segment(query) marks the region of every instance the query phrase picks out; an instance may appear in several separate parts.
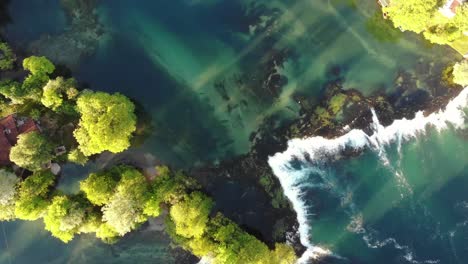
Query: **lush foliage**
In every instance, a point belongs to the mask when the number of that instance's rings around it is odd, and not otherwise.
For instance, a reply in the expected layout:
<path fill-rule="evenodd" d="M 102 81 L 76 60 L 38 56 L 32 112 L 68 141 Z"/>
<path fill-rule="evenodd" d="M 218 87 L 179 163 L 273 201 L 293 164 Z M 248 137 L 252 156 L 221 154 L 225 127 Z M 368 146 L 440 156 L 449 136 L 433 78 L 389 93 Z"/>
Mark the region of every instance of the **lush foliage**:
<path fill-rule="evenodd" d="M 394 23 L 396 27 L 406 30 L 413 31 L 417 33 L 423 32 L 428 26 L 429 22 L 433 16 L 436 11 L 439 4 L 439 0 L 429 0 L 425 1 L 417 0 L 392 0 L 390 6 L 385 9 Z"/>
<path fill-rule="evenodd" d="M 78 97 L 77 104 L 77 108 L 81 116 L 79 126 L 74 133 L 76 139 L 80 145 L 79 148 L 81 152 L 87 156 L 103 152 L 107 150 L 116 153 L 120 152 L 126 149 L 130 146 L 130 138 L 132 134 L 136 129 L 136 117 L 134 113 L 134 105 L 128 98 L 120 94 L 109 94 L 101 92 L 92 92 L 88 91 L 83 93 Z"/>
<path fill-rule="evenodd" d="M 74 149 L 70 151 L 68 155 L 68 161 L 81 165 L 85 165 L 88 161 L 88 157 L 87 157 L 78 149 Z"/>
<path fill-rule="evenodd" d="M 199 238 L 205 233 L 208 220 L 209 220 L 209 214 L 213 206 L 213 201 L 208 197 L 199 192 L 194 192 L 189 195 L 182 201 L 172 206 L 170 210 L 170 215 L 175 224 L 175 230 L 178 235 L 188 238 Z"/>
<path fill-rule="evenodd" d="M 138 171 L 132 168 L 124 168 L 122 172 L 122 177 L 115 190 L 115 194 L 110 199 L 108 203 L 102 208 L 103 216 L 103 220 L 105 221 L 122 236 L 134 229 L 141 223 L 146 221 L 147 217 L 144 213 L 144 206 L 147 200 L 149 187 L 144 176 Z"/>
<path fill-rule="evenodd" d="M 44 217 L 45 229 L 51 232 L 53 236 L 58 238 L 64 242 L 67 242 L 73 239 L 74 235 L 80 231 L 80 227 L 85 223 L 86 217 L 86 209 L 88 205 L 86 201 L 80 197 L 57 196 L 54 197 L 50 206 L 48 207 L 47 212 Z"/>
<path fill-rule="evenodd" d="M 211 256 L 213 264 L 224 264 L 226 263 L 239 264 L 249 263 L 254 264 L 291 264 L 296 262 L 297 258 L 293 249 L 289 246 L 282 244 L 277 244 L 275 250 L 271 250 L 262 242 L 253 236 L 245 232 L 236 224 L 219 213 L 215 217 L 210 219 L 206 225 L 202 236 L 196 237 L 191 234 L 187 237 L 177 233 L 179 223 L 172 218 L 168 218 L 167 225 L 168 231 L 173 239 L 198 256 Z"/>
<path fill-rule="evenodd" d="M 23 83 L 21 88 L 23 95 L 27 97 L 32 100 L 40 100 L 42 96 L 42 89 L 49 80 L 49 75 L 55 71 L 55 66 L 45 57 L 32 56 L 23 60 L 23 68 L 31 73 L 26 77 Z"/>
<path fill-rule="evenodd" d="M 47 83 L 49 79 L 48 75 L 52 73 L 55 69 L 54 65 L 48 60 L 44 57 L 39 57 L 33 56 L 23 60 L 23 65 L 24 69 L 29 71 L 30 73 L 22 83 L 17 82 L 9 80 L 5 80 L 0 83 L 0 94 L 11 100 L 15 104 L 23 104 L 27 100 L 38 101 L 41 99 L 43 86 Z"/>
<path fill-rule="evenodd" d="M 43 88 L 43 94 L 41 100 L 42 104 L 47 107 L 55 111 L 69 111 L 74 107 L 67 102 L 66 103 L 65 99 L 74 99 L 72 98 L 67 98 L 69 93 L 71 96 L 75 96 L 75 88 L 76 84 L 74 79 L 69 79 L 65 80 L 63 77 L 59 77 L 54 80 L 49 80 L 47 84 Z"/>
<path fill-rule="evenodd" d="M 464 86 L 468 86 L 468 61 L 466 60 L 464 60 L 464 61 L 456 63 L 454 67 L 453 68 L 453 81 L 457 84 Z"/>
<path fill-rule="evenodd" d="M 457 8 L 455 17 L 451 18 L 446 17 L 439 12 L 439 9 L 446 1 L 430 0 L 426 1 L 416 0 L 392 0 L 390 6 L 384 9 L 388 14 L 396 27 L 418 33 L 424 33 L 424 36 L 431 42 L 439 44 L 449 44 L 462 38 L 468 29 L 468 5 L 463 5 Z"/>
<path fill-rule="evenodd" d="M 159 175 L 152 183 L 148 182 L 141 172 L 129 166 L 118 166 L 109 170 L 92 174 L 79 185 L 83 193 L 70 196 L 59 194 L 52 195 L 51 190 L 55 180 L 54 175 L 47 171 L 36 172 L 21 182 L 12 173 L 0 171 L 1 202 L 0 207 L 5 204 L 14 208 L 14 212 L 2 212 L 0 216 L 6 215 L 1 219 L 8 220 L 15 216 L 20 219 L 33 220 L 43 217 L 46 229 L 54 236 L 65 242 L 72 240 L 76 234 L 87 233 L 95 233 L 96 237 L 110 243 L 134 229 L 150 217 L 159 215 L 164 204 L 170 209 L 166 219 L 168 232 L 175 241 L 198 256 L 209 256 L 213 258 L 213 263 L 251 264 L 293 264 L 296 258 L 293 248 L 284 244 L 277 244 L 275 249 L 271 250 L 261 241 L 244 231 L 236 224 L 219 213 L 214 218 L 209 217 L 213 207 L 213 201 L 207 196 L 196 190 L 199 184 L 181 173 L 173 173 L 166 167 L 156 167 Z"/>
<path fill-rule="evenodd" d="M 11 149 L 10 156 L 11 161 L 12 161 L 19 166 L 33 171 L 42 169 L 44 165 L 50 161 L 53 157 L 53 149 L 51 145 L 46 138 L 37 132 L 29 132 L 31 133 L 22 134 L 18 137 L 18 141 L 16 145 Z"/>
<path fill-rule="evenodd" d="M 113 195 L 121 176 L 122 167 L 116 167 L 110 170 L 95 173 L 91 173 L 88 178 L 80 183 L 80 189 L 85 193 L 88 200 L 95 205 L 102 206 L 108 203 Z"/>
<path fill-rule="evenodd" d="M 14 219 L 14 204 L 17 193 L 17 186 L 19 182 L 19 178 L 13 173 L 2 169 L 0 171 L 0 220 L 10 220 Z"/>
<path fill-rule="evenodd" d="M 145 214 L 151 216 L 156 217 L 160 215 L 161 211 L 161 204 L 175 204 L 184 199 L 189 189 L 195 189 L 199 186 L 194 179 L 187 177 L 180 172 L 175 173 L 171 173 L 168 167 L 164 166 L 159 166 L 156 168 L 159 174 L 153 182 L 151 187 L 150 194 L 148 200 L 145 205 Z"/>
<path fill-rule="evenodd" d="M 25 100 L 29 99 L 29 97 L 25 92 L 21 84 L 15 81 L 7 80 L 5 80 L 0 82 L 0 94 L 7 98 L 14 104 L 20 104 L 24 103 Z"/>
<path fill-rule="evenodd" d="M 24 69 L 29 71 L 32 75 L 46 75 L 50 74 L 55 70 L 55 66 L 45 57 L 32 56 L 23 60 L 23 67 Z"/>
<path fill-rule="evenodd" d="M 18 198 L 15 204 L 15 214 L 17 218 L 24 220 L 36 220 L 42 216 L 47 209 L 50 203 L 49 195 L 51 188 L 54 184 L 55 180 L 55 176 L 51 173 L 47 171 L 39 171 L 41 172 L 36 172 L 31 176 L 30 176 L 20 183 L 18 194 Z"/>
<path fill-rule="evenodd" d="M 6 43 L 2 42 L 0 42 L 0 70 L 8 70 L 12 69 L 15 61 L 16 61 L 16 57 L 11 49 Z"/>

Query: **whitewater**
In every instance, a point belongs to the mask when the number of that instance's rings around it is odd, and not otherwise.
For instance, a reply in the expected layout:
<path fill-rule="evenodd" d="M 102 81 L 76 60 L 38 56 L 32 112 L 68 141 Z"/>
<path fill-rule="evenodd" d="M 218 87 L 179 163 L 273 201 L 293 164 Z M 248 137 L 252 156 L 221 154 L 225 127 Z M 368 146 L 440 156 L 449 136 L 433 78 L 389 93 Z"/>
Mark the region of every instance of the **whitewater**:
<path fill-rule="evenodd" d="M 425 133 L 428 127 L 433 127 L 438 131 L 444 130 L 450 125 L 457 129 L 464 127 L 466 115 L 462 108 L 468 106 L 468 87 L 461 91 L 459 95 L 450 101 L 444 109 L 426 116 L 421 111 L 416 114 L 414 119 L 406 119 L 396 120 L 390 125 L 386 127 L 381 125 L 374 110 L 370 109 L 373 116 L 373 121 L 370 125 L 373 134 L 369 135 L 362 130 L 352 129 L 343 136 L 332 139 L 321 137 L 313 137 L 301 139 L 293 139 L 289 141 L 287 150 L 270 157 L 268 162 L 274 173 L 279 180 L 286 196 L 290 201 L 297 214 L 297 219 L 299 226 L 300 241 L 307 249 L 297 263 L 304 263 L 309 260 L 332 254 L 329 250 L 314 245 L 310 236 L 312 228 L 309 223 L 309 217 L 307 201 L 303 198 L 304 194 L 301 189 L 311 187 L 321 188 L 325 185 L 335 186 L 336 179 L 331 178 L 323 179 L 325 183 L 317 183 L 311 182 L 307 175 L 311 172 L 320 172 L 320 165 L 324 164 L 326 158 L 338 156 L 346 149 L 358 150 L 371 149 L 377 153 L 384 164 L 388 162 L 384 147 L 392 143 L 398 143 L 398 151 L 403 142 Z M 299 170 L 291 164 L 296 161 L 302 162 L 310 165 Z M 400 184 L 404 187 L 407 183 L 402 177 Z M 399 177 L 399 173 L 395 171 L 396 176 Z"/>

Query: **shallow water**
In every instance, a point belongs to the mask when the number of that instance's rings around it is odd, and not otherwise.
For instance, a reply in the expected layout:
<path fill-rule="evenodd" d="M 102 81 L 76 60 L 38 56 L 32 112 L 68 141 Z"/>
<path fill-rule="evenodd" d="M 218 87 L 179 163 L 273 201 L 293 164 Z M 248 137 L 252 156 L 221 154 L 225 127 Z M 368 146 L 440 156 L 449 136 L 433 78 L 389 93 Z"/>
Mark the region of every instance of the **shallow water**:
<path fill-rule="evenodd" d="M 199 1 L 193 0 L 153 1 L 112 0 L 99 2 L 97 14 L 106 31 L 95 54 L 83 58 L 73 70 L 73 75 L 93 89 L 124 93 L 140 104 L 151 117 L 152 132 L 145 142 L 135 148 L 150 152 L 163 162 L 182 167 L 190 167 L 201 162 L 214 161 L 247 152 L 250 146 L 249 137 L 267 117 L 279 122 L 298 117 L 299 106 L 291 95 L 300 94 L 310 96 L 315 102 L 325 82 L 338 77 L 330 74 L 331 69 L 338 67 L 346 89 L 355 88 L 368 95 L 381 90 L 392 92 L 398 71 L 402 69 L 415 73 L 418 65 L 436 58 L 443 63 L 453 61 L 458 55 L 442 47 L 430 47 L 415 35 L 405 34 L 397 43 L 382 43 L 365 30 L 365 22 L 375 12 L 375 1 L 360 1 L 354 6 L 347 5 L 349 1 L 241 0 L 219 0 Z M 355 212 L 341 206 L 337 199 L 326 192 L 319 195 L 311 195 L 311 201 L 317 201 L 317 216 L 314 220 L 314 239 L 347 256 L 356 257 L 358 263 L 372 263 L 381 256 L 401 256 L 401 250 L 393 253 L 375 253 L 362 242 L 363 235 L 344 231 L 352 216 L 360 220 L 359 212 L 370 230 L 377 230 L 372 239 L 385 239 L 392 235 L 379 226 L 387 224 L 380 215 L 393 211 L 379 206 L 381 202 L 376 194 L 381 184 L 391 180 L 391 173 L 380 166 L 371 153 L 352 161 L 335 164 L 329 173 L 340 175 L 351 175 L 343 187 L 356 189 Z M 149 237 L 143 231 L 134 236 L 143 238 L 141 244 L 134 245 L 132 237 L 124 239 L 122 245 L 110 248 L 88 237 L 79 238 L 65 246 L 46 234 L 39 223 L 16 222 L 4 224 L 6 238 L 0 239 L 0 263 L 30 263 L 34 260 L 44 263 L 80 262 L 76 256 L 85 257 L 86 263 L 132 263 L 140 259 L 131 259 L 137 251 L 142 263 L 171 263 L 170 259 L 162 261 L 167 252 L 167 240 Z M 66 30 L 67 20 L 57 0 L 12 0 L 9 8 L 14 21 L 5 29 L 5 35 L 10 42 L 27 49 L 29 43 L 46 34 L 59 34 Z M 87 173 L 70 166 L 61 182 L 62 190 L 71 192 L 77 189 L 77 182 Z M 271 59 L 280 51 L 287 51 L 283 66 L 276 67 L 281 77 L 282 88 L 276 91 L 265 84 L 276 80 L 269 70 L 281 57 Z M 446 148 L 445 144 L 437 145 L 438 137 L 431 137 L 420 144 L 427 145 L 427 162 L 436 164 L 431 155 L 443 160 L 435 146 Z M 393 186 L 381 192 L 391 196 L 390 202 L 404 204 L 409 198 L 398 200 Z M 462 238 L 463 231 L 456 231 L 451 243 L 455 243 Z M 417 155 L 409 144 L 408 158 Z M 414 179 L 416 185 L 423 187 L 429 183 Z M 360 251 L 347 246 L 353 242 L 360 246 Z M 441 140 L 456 138 L 456 135 L 446 134 Z M 453 139 L 457 148 L 465 141 Z M 417 167 L 407 166 L 409 170 L 421 173 Z M 429 208 L 447 214 L 442 208 Z M 392 251 L 391 246 L 377 252 Z M 422 200 L 415 190 L 415 200 Z M 411 243 L 402 238 L 401 244 Z M 418 251 L 418 259 L 425 257 Z M 154 255 L 150 251 L 163 252 Z M 422 81 L 420 86 L 428 86 Z"/>

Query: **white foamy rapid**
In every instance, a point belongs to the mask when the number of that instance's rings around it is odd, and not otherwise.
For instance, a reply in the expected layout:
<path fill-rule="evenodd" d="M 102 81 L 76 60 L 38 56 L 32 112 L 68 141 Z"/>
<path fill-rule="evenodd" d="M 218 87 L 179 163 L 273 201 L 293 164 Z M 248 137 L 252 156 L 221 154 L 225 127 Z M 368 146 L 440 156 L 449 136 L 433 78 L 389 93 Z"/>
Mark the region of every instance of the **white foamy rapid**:
<path fill-rule="evenodd" d="M 376 114 L 372 109 L 373 119 L 372 128 L 374 133 L 370 136 L 361 130 L 352 130 L 340 137 L 333 139 L 328 139 L 321 137 L 314 137 L 302 139 L 294 139 L 289 141 L 287 150 L 282 153 L 278 153 L 269 158 L 269 164 L 281 184 L 285 194 L 291 202 L 297 214 L 301 243 L 308 249 L 297 263 L 303 263 L 309 259 L 330 254 L 330 251 L 313 245 L 309 236 L 311 228 L 308 223 L 308 210 L 307 202 L 303 198 L 303 193 L 300 189 L 311 186 L 307 175 L 313 170 L 314 165 L 320 166 L 324 157 L 336 156 L 346 148 L 357 150 L 368 148 L 376 150 L 383 162 L 387 160 L 384 147 L 392 142 L 400 143 L 425 132 L 428 126 L 434 127 L 439 131 L 446 128 L 450 124 L 456 128 L 460 128 L 464 125 L 466 115 L 462 108 L 468 105 L 468 86 L 458 96 L 448 103 L 444 110 L 425 116 L 422 112 L 418 112 L 413 120 L 402 119 L 394 121 L 390 126 L 384 127 L 380 124 Z M 311 164 L 306 168 L 293 168 L 291 161 L 298 161 L 302 163 Z"/>

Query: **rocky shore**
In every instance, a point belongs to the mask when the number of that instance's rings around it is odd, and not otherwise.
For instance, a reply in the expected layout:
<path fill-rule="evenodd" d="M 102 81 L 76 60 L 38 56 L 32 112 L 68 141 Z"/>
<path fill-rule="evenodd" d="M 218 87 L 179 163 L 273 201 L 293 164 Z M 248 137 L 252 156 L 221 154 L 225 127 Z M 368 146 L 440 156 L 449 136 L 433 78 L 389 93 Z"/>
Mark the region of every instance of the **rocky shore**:
<path fill-rule="evenodd" d="M 230 218 L 270 245 L 287 239 L 293 245 L 299 255 L 304 249 L 298 240 L 296 215 L 282 192 L 281 186 L 268 165 L 268 157 L 286 150 L 288 139 L 318 136 L 329 138 L 339 137 L 352 129 L 360 129 L 371 132 L 369 126 L 372 122 L 371 108 L 376 112 L 382 125 L 386 126 L 398 119 L 412 119 L 419 110 L 426 115 L 444 108 L 448 102 L 459 94 L 462 88 L 453 84 L 442 74 L 432 76 L 428 73 L 417 76 L 404 72 L 400 73 L 395 80 L 395 90 L 390 93 L 383 92 L 367 97 L 355 89 L 344 89 L 343 82 L 339 75 L 340 69 L 335 67 L 331 74 L 336 76 L 324 86 L 320 105 L 312 105 L 307 97 L 296 95 L 296 102 L 301 105 L 301 117 L 289 123 L 278 126 L 274 119 L 267 120 L 259 130 L 251 136 L 252 147 L 249 153 L 214 165 L 194 168 L 189 173 L 196 178 L 217 202 L 217 207 Z M 429 61 L 424 67 L 432 67 L 434 71 L 441 72 L 445 67 Z M 418 87 L 419 79 L 431 77 L 426 87 Z M 352 157 L 360 153 L 349 152 L 344 154 Z"/>
<path fill-rule="evenodd" d="M 38 39 L 29 44 L 28 50 L 35 54 L 40 54 L 49 58 L 57 64 L 66 65 L 71 68 L 75 67 L 84 57 L 92 55 L 96 50 L 100 43 L 106 36 L 106 31 L 99 21 L 95 11 L 97 0 L 61 0 L 61 4 L 65 12 L 67 20 L 67 27 L 61 33 L 49 35 L 43 35 Z"/>

